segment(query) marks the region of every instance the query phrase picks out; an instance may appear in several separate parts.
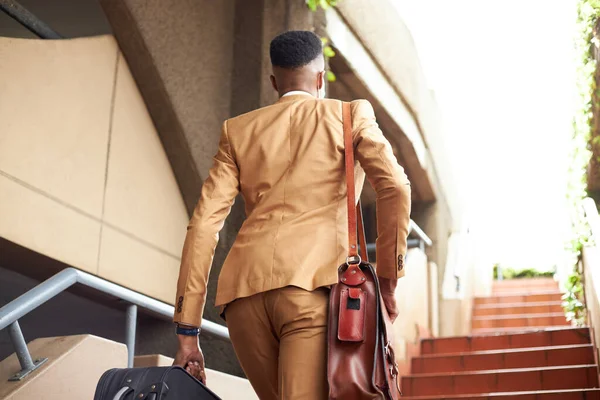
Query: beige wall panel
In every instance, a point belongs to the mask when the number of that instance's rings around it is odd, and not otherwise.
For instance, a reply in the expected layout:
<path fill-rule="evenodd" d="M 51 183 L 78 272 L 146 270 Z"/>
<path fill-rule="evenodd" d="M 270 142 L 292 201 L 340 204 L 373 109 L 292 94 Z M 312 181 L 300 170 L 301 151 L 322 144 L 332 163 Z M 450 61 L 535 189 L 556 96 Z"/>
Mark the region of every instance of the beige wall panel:
<path fill-rule="evenodd" d="M 73 336 L 37 339 L 31 342 L 28 346 L 33 358 L 48 358 L 47 362 L 26 379 L 20 382 L 7 382 L 8 378 L 21 369 L 15 353 L 0 363 L 0 398 L 6 400 L 25 400 L 36 399 L 51 400 L 92 399 L 94 394 L 97 383 L 103 373 L 110 368 L 125 368 L 127 363 L 127 350 L 125 345 L 90 335 Z"/>
<path fill-rule="evenodd" d="M 80 209 L 97 217 L 101 216 L 110 108 L 117 50 L 116 41 L 110 36 L 91 38 L 55 41 L 0 38 L 0 169 Z"/>
<path fill-rule="evenodd" d="M 120 56 L 116 87 L 115 102 L 110 148 L 104 219 L 107 222 L 176 256 L 180 254 L 188 220 L 187 212 L 172 170 L 149 114 L 124 59 Z"/>
<path fill-rule="evenodd" d="M 466 316 L 463 313 L 465 299 L 457 298 L 451 299 L 442 299 L 440 305 L 440 336 L 443 337 L 468 335 L 470 332 L 470 319 Z"/>
<path fill-rule="evenodd" d="M 394 325 L 396 335 L 398 336 L 397 343 L 403 340 L 413 343 L 417 335 L 416 324 L 424 327 L 429 328 L 428 269 L 428 263 L 427 258 L 423 252 L 419 249 L 410 249 L 407 254 L 406 259 L 406 275 L 398 281 L 398 285 L 396 291 L 396 298 L 399 311 L 399 316 Z"/>
<path fill-rule="evenodd" d="M 431 334 L 435 337 L 439 336 L 440 327 L 439 326 L 439 313 L 440 297 L 438 287 L 439 278 L 438 277 L 438 267 L 435 263 L 431 262 L 428 264 L 429 272 L 430 303 L 430 314 L 429 318 L 430 322 L 430 330 Z"/>
<path fill-rule="evenodd" d="M 189 0 L 174 1 L 165 6 L 165 0 L 149 0 L 145 1 L 127 0 L 120 1 L 100 0 L 109 21 L 135 77 L 174 169 L 188 209 L 192 210 L 198 198 L 202 181 L 206 176 L 216 150 L 222 121 L 230 116 L 231 88 L 233 57 L 235 1 Z"/>
<path fill-rule="evenodd" d="M 103 226 L 98 276 L 170 304 L 174 304 L 176 284 L 179 270 L 180 260 L 136 240 L 108 226 Z"/>
<path fill-rule="evenodd" d="M 0 236 L 25 247 L 50 257 L 92 273 L 96 273 L 100 227 L 100 222 L 80 213 L 10 179 L 0 174 Z"/>

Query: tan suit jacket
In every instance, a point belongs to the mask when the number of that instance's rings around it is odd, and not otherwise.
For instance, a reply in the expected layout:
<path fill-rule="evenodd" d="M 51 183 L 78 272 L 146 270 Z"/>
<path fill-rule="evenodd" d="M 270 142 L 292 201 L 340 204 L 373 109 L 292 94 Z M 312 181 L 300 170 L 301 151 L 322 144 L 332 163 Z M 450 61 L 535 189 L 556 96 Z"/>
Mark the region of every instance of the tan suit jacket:
<path fill-rule="evenodd" d="M 246 218 L 224 263 L 218 282 L 216 305 L 224 305 L 236 299 L 291 285 L 309 290 L 337 283 L 337 267 L 345 261 L 348 249 L 346 190 L 341 101 L 328 99 L 320 100 L 307 95 L 294 95 L 280 99 L 277 103 L 226 121 L 223 126 L 219 147 L 214 163 L 202 188 L 201 196 L 189 224 L 184 246 L 177 289 L 174 322 L 200 327 L 206 296 L 207 282 L 219 233 L 237 195 L 240 191 L 245 201 Z M 402 168 L 398 164 L 390 145 L 377 125 L 372 107 L 367 100 L 352 101 L 353 137 L 356 161 L 356 196 L 362 191 L 365 174 L 377 195 L 377 272 L 379 276 L 394 279 L 404 276 L 403 259 L 406 252 L 410 210 L 410 184 Z"/>

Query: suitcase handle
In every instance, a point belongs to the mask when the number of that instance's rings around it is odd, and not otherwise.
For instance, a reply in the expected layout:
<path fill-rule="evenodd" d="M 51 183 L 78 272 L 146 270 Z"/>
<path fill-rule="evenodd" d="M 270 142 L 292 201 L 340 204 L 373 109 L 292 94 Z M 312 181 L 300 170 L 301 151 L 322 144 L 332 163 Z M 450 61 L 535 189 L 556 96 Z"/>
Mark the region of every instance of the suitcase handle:
<path fill-rule="evenodd" d="M 126 387 L 123 387 L 117 392 L 113 398 L 113 400 L 124 400 L 125 396 L 129 393 L 133 391 L 134 390 L 130 387 L 124 386 Z"/>

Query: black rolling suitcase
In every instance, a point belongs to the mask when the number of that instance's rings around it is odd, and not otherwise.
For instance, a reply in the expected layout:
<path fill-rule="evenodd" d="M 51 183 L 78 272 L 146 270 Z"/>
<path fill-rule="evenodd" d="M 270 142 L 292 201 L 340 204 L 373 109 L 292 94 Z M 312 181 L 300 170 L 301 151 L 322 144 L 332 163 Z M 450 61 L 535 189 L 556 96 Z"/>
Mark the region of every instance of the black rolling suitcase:
<path fill-rule="evenodd" d="M 149 367 L 143 368 L 112 369 L 104 373 L 100 379 L 96 389 L 94 400 L 203 400 L 221 400 L 218 396 L 180 367 Z"/>

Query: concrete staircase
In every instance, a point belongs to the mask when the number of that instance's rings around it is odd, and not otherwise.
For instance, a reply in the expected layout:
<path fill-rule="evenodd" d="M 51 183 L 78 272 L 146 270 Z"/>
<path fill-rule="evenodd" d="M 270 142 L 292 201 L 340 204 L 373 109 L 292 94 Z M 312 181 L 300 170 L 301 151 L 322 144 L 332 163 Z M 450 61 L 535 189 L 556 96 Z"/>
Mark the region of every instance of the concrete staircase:
<path fill-rule="evenodd" d="M 494 283 L 492 297 L 474 299 L 472 323 L 472 336 L 421 340 L 420 356 L 412 358 L 411 374 L 402 378 L 403 399 L 441 400 L 445 399 L 498 400 L 600 400 L 598 372 L 589 328 L 574 328 L 566 321 L 561 306 L 561 295 L 556 282 L 551 279 L 530 279 L 507 280 Z"/>
<path fill-rule="evenodd" d="M 37 339 L 27 344 L 34 358 L 44 357 L 49 358 L 47 362 L 22 381 L 10 382 L 9 378 L 21 369 L 15 353 L 0 363 L 0 400 L 28 400 L 32 399 L 49 400 L 77 400 L 92 399 L 99 379 L 104 372 L 111 368 L 125 368 L 127 364 L 127 350 L 125 345 L 90 335 L 71 336 Z M 206 369 L 208 387 L 224 400 L 258 400 L 257 396 L 247 380 L 217 371 Z M 172 365 L 173 359 L 159 355 L 148 355 L 135 357 L 135 367 L 162 366 Z"/>

